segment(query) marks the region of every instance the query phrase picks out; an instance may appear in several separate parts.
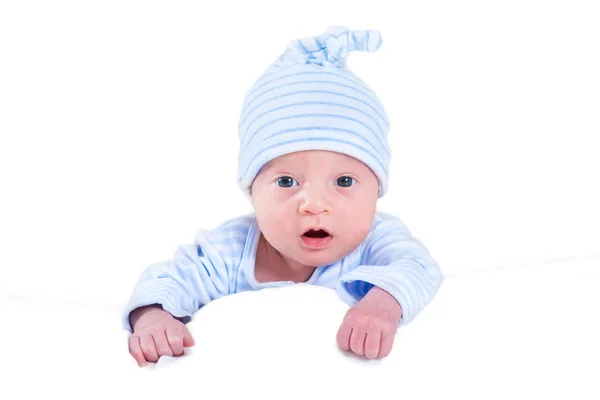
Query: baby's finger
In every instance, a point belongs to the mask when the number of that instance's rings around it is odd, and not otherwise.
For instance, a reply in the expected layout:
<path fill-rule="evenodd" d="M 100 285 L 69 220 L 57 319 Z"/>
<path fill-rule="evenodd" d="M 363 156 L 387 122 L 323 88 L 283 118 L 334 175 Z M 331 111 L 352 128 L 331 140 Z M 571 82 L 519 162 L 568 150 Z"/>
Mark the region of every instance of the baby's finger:
<path fill-rule="evenodd" d="M 183 329 L 183 346 L 186 347 L 190 347 L 194 346 L 195 343 L 194 340 L 186 326 L 184 326 Z"/>
<path fill-rule="evenodd" d="M 362 330 L 357 329 L 353 329 L 350 339 L 350 347 L 354 353 L 360 356 L 364 355 L 364 346 L 366 337 L 366 333 Z"/>
<path fill-rule="evenodd" d="M 381 346 L 378 358 L 384 358 L 388 356 L 391 352 L 392 349 L 395 336 L 395 331 L 391 332 L 385 332 L 385 330 L 382 334 L 381 342 Z"/>
<path fill-rule="evenodd" d="M 156 351 L 155 344 L 153 339 L 151 335 L 147 334 L 140 336 L 140 343 L 142 351 L 146 360 L 150 362 L 157 362 L 159 357 Z"/>
<path fill-rule="evenodd" d="M 140 338 L 134 335 L 130 335 L 128 342 L 129 344 L 129 351 L 138 364 L 139 367 L 143 367 L 147 365 L 147 363 L 143 353 L 140 344 Z"/>
<path fill-rule="evenodd" d="M 379 355 L 382 333 L 376 331 L 374 332 L 369 332 L 366 337 L 365 344 L 365 356 L 370 359 L 374 359 Z"/>
<path fill-rule="evenodd" d="M 352 332 L 352 327 L 348 324 L 342 323 L 339 328 L 336 336 L 336 340 L 340 348 L 344 351 L 350 351 L 350 339 Z"/>
<path fill-rule="evenodd" d="M 165 331 L 161 330 L 161 331 L 152 335 L 156 348 L 159 357 L 164 356 L 168 356 L 172 357 L 173 353 L 169 345 L 166 335 Z"/>
<path fill-rule="evenodd" d="M 167 340 L 170 347 L 174 356 L 181 356 L 183 353 L 183 329 L 180 327 L 176 328 L 166 328 L 166 334 Z"/>

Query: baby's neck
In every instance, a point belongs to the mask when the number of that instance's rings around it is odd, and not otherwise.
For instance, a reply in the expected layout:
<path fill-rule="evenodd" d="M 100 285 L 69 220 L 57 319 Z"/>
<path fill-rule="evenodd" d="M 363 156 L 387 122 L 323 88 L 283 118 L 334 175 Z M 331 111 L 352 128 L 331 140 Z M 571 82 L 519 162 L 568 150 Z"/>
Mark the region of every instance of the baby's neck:
<path fill-rule="evenodd" d="M 282 281 L 291 281 L 299 283 L 308 281 L 317 267 L 306 266 L 283 256 L 274 248 L 268 242 L 261 233 L 256 252 L 256 256 L 254 272 L 255 278 L 259 283 Z"/>

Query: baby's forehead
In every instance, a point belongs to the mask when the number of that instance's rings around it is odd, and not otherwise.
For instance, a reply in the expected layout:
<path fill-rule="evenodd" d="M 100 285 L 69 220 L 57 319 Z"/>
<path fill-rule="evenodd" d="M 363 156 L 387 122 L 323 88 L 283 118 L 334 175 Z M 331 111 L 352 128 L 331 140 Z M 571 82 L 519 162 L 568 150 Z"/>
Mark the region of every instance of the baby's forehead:
<path fill-rule="evenodd" d="M 265 165 L 265 169 L 269 169 L 288 168 L 292 167 L 305 169 L 317 166 L 320 168 L 328 168 L 332 169 L 341 168 L 362 168 L 367 167 L 362 162 L 355 158 L 346 154 L 323 150 L 306 150 L 297 152 L 289 153 L 279 156 L 271 160 Z"/>

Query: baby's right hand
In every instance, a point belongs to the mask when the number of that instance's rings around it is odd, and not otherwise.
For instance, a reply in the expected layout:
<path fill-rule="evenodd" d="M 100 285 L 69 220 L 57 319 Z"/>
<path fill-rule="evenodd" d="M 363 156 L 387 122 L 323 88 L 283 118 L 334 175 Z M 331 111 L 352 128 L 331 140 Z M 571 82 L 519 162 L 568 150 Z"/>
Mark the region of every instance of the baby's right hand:
<path fill-rule="evenodd" d="M 129 338 L 129 351 L 140 367 L 146 366 L 148 362 L 157 362 L 161 356 L 168 356 L 175 357 L 183 355 L 183 351 L 184 347 L 190 347 L 194 345 L 193 338 L 185 325 L 159 306 L 147 306 L 138 308 L 131 313 L 130 319 L 133 330 L 133 334 Z"/>

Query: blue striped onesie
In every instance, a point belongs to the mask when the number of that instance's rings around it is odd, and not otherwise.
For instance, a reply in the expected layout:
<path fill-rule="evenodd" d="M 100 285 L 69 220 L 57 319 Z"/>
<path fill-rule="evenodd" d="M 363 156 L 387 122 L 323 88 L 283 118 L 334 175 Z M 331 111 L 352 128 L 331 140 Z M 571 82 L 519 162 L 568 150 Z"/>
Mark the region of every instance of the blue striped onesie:
<path fill-rule="evenodd" d="M 211 230 L 199 229 L 193 244 L 179 245 L 173 259 L 148 266 L 142 273 L 122 314 L 123 327 L 131 332 L 129 313 L 139 307 L 152 304 L 159 304 L 175 317 L 187 321 L 204 305 L 223 296 L 245 291 L 294 284 L 290 281 L 268 282 L 263 283 L 257 282 L 254 276 L 254 266 L 260 230 L 253 213 L 232 219 Z M 431 300 L 443 280 L 439 266 L 422 243 L 412 235 L 400 219 L 388 214 L 376 212 L 371 230 L 361 245 L 342 259 L 330 265 L 317 268 L 306 283 L 335 289 L 342 301 L 351 306 L 358 302 L 374 285 L 384 289 L 398 301 L 403 311 L 399 326 L 409 323 Z"/>

